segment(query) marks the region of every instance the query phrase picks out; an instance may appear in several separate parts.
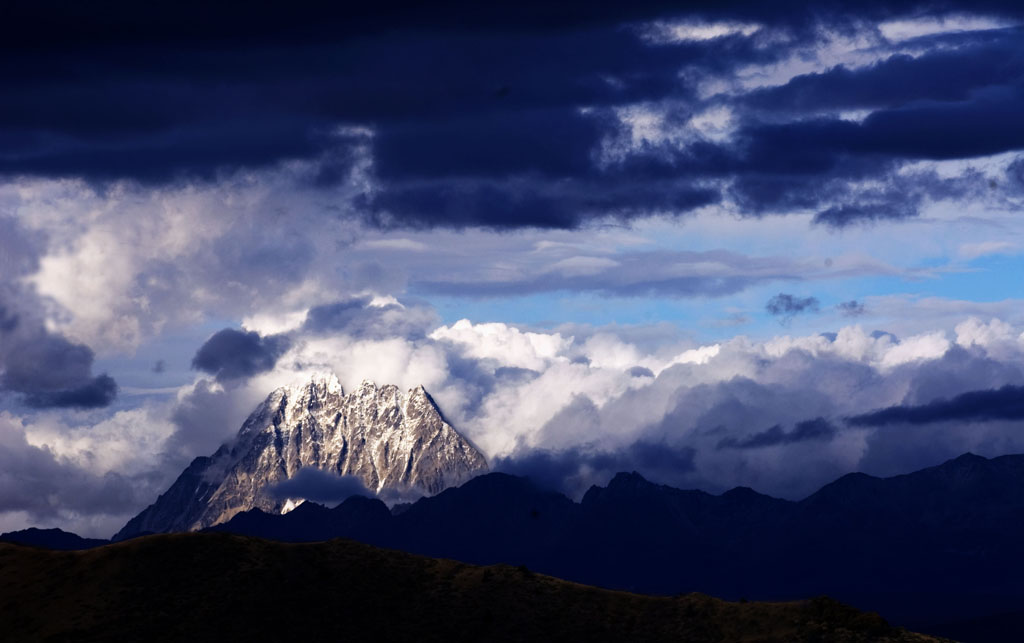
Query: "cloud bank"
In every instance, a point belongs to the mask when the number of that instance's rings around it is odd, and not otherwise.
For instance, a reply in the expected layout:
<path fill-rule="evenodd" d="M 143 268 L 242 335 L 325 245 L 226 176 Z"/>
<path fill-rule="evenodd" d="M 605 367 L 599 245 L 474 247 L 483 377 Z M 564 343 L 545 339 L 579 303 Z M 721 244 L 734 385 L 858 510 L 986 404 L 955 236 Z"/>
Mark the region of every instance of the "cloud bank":
<path fill-rule="evenodd" d="M 1011 399 L 1024 383 L 1024 372 L 1016 361 L 1024 351 L 1021 332 L 1000 321 L 966 320 L 951 334 L 936 332 L 901 338 L 848 325 L 830 336 L 780 336 L 762 343 L 739 337 L 719 344 L 647 351 L 618 328 L 575 328 L 573 333 L 464 321 L 423 333 L 407 333 L 407 321 L 396 321 L 394 336 L 368 302 L 359 309 L 348 303 L 352 334 L 341 323 L 325 335 L 319 326 L 306 324 L 289 334 L 290 347 L 271 370 L 255 374 L 227 396 L 269 389 L 323 368 L 336 372 L 347 390 L 365 378 L 409 388 L 423 384 L 441 407 L 447 419 L 483 450 L 497 469 L 533 475 L 547 484 L 578 495 L 616 470 L 635 470 L 667 483 L 721 490 L 739 484 L 794 498 L 849 470 L 866 469 L 886 475 L 917 465 L 917 460 L 882 462 L 877 451 L 900 425 L 945 422 L 935 435 L 904 435 L 908 451 L 917 439 L 928 441 L 930 452 L 943 440 L 949 458 L 965 451 L 1024 445 L 1024 435 L 1001 421 L 1016 420 Z M 378 320 L 375 334 L 366 336 L 357 309 Z M 224 427 L 222 440 L 235 428 Z"/>

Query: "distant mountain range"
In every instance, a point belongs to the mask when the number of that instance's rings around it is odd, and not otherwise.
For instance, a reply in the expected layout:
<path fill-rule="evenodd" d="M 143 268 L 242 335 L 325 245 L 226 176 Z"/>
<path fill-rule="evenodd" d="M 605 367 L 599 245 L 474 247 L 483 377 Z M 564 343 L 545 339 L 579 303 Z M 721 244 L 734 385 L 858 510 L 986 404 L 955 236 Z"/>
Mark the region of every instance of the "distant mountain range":
<path fill-rule="evenodd" d="M 0 534 L 0 542 L 5 542 L 25 545 L 53 550 L 71 551 L 89 549 L 109 544 L 111 541 L 103 539 L 82 538 L 76 534 L 56 528 L 46 529 L 32 528 Z"/>
<path fill-rule="evenodd" d="M 125 525 L 113 539 L 120 540 L 148 533 L 192 531 L 221 523 L 240 512 L 255 508 L 277 514 L 303 501 L 273 493 L 275 485 L 291 478 L 304 468 L 312 468 L 330 475 L 353 476 L 372 493 L 387 491 L 420 495 L 435 494 L 487 470 L 486 458 L 442 418 L 439 409 L 422 386 L 403 393 L 393 385 L 378 386 L 368 380 L 347 396 L 334 374 L 317 375 L 301 386 L 278 388 L 248 417 L 234 440 L 209 457 L 197 457 L 162 496 Z"/>
<path fill-rule="evenodd" d="M 391 512 L 380 500 L 355 496 L 332 509 L 307 502 L 284 516 L 251 509 L 212 530 L 294 542 L 348 538 L 380 546 L 478 564 L 507 563 L 583 583 L 638 592 L 669 595 L 697 591 L 729 599 L 784 600 L 827 594 L 860 608 L 878 612 L 895 623 L 942 634 L 973 624 L 967 634 L 1000 622 L 997 634 L 971 640 L 1024 640 L 1024 588 L 1024 455 L 1011 455 L 990 459 L 966 454 L 948 462 L 910 474 L 883 479 L 857 473 L 846 475 L 799 502 L 776 499 L 742 487 L 717 495 L 653 484 L 636 473 L 620 473 L 605 487 L 592 487 L 579 503 L 514 476 L 493 472 Z"/>
<path fill-rule="evenodd" d="M 346 541 L 293 545 L 222 534 L 154 535 L 83 552 L 53 552 L 0 543 L 0 618 L 4 642 L 31 641 L 486 641 L 490 642 L 571 641 L 724 643 L 758 641 L 762 643 L 926 643 L 935 639 L 894 628 L 877 615 L 864 613 L 823 597 L 791 603 L 729 603 L 703 595 L 653 597 L 588 587 L 538 574 L 527 568 L 506 565 L 478 567 L 452 561 L 427 558 Z"/>
<path fill-rule="evenodd" d="M 353 497 L 332 510 L 310 504 L 284 516 L 250 510 L 214 530 L 295 541 L 344 537 L 412 552 L 482 564 L 506 562 L 588 584 L 662 595 L 698 591 L 726 598 L 787 599 L 827 594 L 862 608 L 877 611 L 900 624 L 918 627 L 1015 612 L 1024 604 L 1024 455 L 990 459 L 967 454 L 938 466 L 884 480 L 859 473 L 844 476 L 800 502 L 780 500 L 740 487 L 718 496 L 653 484 L 635 473 L 620 473 L 604 488 L 593 486 L 578 504 L 557 493 L 541 490 L 525 479 L 494 472 L 419 502 L 394 516 L 380 501 Z"/>

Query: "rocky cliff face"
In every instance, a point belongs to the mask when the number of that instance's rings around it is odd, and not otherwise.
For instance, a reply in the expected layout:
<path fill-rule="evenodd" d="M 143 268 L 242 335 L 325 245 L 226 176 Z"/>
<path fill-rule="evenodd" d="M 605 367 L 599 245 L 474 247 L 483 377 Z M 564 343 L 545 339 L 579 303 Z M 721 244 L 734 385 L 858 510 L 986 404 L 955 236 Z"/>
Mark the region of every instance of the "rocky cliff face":
<path fill-rule="evenodd" d="M 281 512 L 286 502 L 269 494 L 267 487 L 287 479 L 304 467 L 314 467 L 333 474 L 357 476 L 371 491 L 398 490 L 433 495 L 487 470 L 486 459 L 443 419 L 436 405 L 421 386 L 404 393 L 395 386 L 365 382 L 347 396 L 334 375 L 317 376 L 302 386 L 277 389 L 245 421 L 233 445 L 224 445 L 210 457 L 196 458 L 164 495 L 132 520 L 114 537 L 121 539 L 148 532 L 193 531 L 223 522 L 242 511 L 257 508 L 270 512 Z"/>

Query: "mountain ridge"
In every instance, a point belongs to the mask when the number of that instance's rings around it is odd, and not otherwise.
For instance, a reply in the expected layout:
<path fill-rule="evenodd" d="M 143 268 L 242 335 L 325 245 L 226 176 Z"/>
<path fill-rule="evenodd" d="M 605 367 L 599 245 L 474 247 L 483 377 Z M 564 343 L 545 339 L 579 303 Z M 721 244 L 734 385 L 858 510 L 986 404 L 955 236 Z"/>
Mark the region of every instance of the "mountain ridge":
<path fill-rule="evenodd" d="M 841 477 L 800 501 L 782 500 L 740 486 L 717 495 L 651 483 L 635 472 L 613 477 L 605 487 L 593 486 L 579 503 L 521 477 L 499 472 L 486 474 L 392 512 L 379 500 L 354 495 L 332 509 L 308 501 L 284 516 L 253 509 L 209 529 L 291 542 L 322 541 L 342 537 L 396 550 L 478 564 L 523 564 L 536 571 L 574 581 L 613 589 L 667 595 L 698 591 L 727 599 L 780 600 L 827 594 L 861 609 L 876 611 L 899 625 L 937 634 L 1017 627 L 1003 636 L 963 637 L 972 641 L 1024 641 L 1024 622 L 998 616 L 1017 612 L 1024 599 L 1024 556 L 1018 539 L 1024 528 L 1024 454 L 993 458 L 958 458 L 914 472 L 882 479 L 856 473 Z"/>
<path fill-rule="evenodd" d="M 229 534 L 153 535 L 83 552 L 53 552 L 0 543 L 0 610 L 6 615 L 4 641 L 69 640 L 112 641 L 143 639 L 159 641 L 300 640 L 547 641 L 553 640 L 733 642 L 794 643 L 830 641 L 906 643 L 938 640 L 893 627 L 876 614 L 864 613 L 825 597 L 784 603 L 725 602 L 699 593 L 670 597 L 645 596 L 585 586 L 540 574 L 522 566 L 498 565 L 484 567 L 387 550 L 344 540 L 295 545 Z M 309 606 L 329 605 L 327 612 Z"/>
<path fill-rule="evenodd" d="M 313 520 L 300 524 L 289 516 L 263 516 L 244 527 L 232 520 L 213 530 L 300 540 L 352 537 L 381 546 L 478 564 L 517 563 L 558 577 L 615 589 L 665 595 L 699 591 L 729 599 L 782 600 L 825 593 L 914 629 L 1008 612 L 1024 601 L 1024 555 L 1019 548 L 1019 535 L 1024 529 L 1024 454 L 990 459 L 956 459 L 912 473 L 886 478 L 857 475 L 845 476 L 800 501 L 783 500 L 738 487 L 718 495 L 654 484 L 635 473 L 618 474 L 604 487 L 593 486 L 579 503 L 507 474 L 491 473 L 417 503 L 398 515 L 387 515 L 381 503 L 375 523 L 363 523 L 360 534 Z M 346 506 L 332 508 L 332 525 L 342 525 Z M 1008 488 L 1004 494 L 991 494 L 992 479 Z M 965 462 L 975 473 L 964 477 Z M 1001 640 L 1014 641 L 1021 631 Z"/>
<path fill-rule="evenodd" d="M 32 527 L 26 529 L 0 533 L 0 542 L 5 542 L 53 550 L 69 551 L 89 549 L 109 544 L 111 542 L 105 539 L 85 538 L 58 528 L 43 529 Z"/>
<path fill-rule="evenodd" d="M 487 469 L 486 458 L 445 420 L 436 404 L 422 385 L 403 393 L 394 385 L 379 386 L 366 379 L 347 396 L 334 374 L 316 374 L 303 384 L 277 388 L 247 417 L 233 442 L 222 445 L 213 455 L 195 458 L 165 493 L 126 524 L 114 537 L 116 541 L 147 533 L 193 531 L 224 522 L 240 512 L 255 508 L 271 513 L 285 511 L 295 504 L 274 495 L 273 486 L 293 477 L 302 468 L 311 467 L 331 475 L 355 477 L 373 493 L 384 491 L 430 495 L 462 482 Z"/>

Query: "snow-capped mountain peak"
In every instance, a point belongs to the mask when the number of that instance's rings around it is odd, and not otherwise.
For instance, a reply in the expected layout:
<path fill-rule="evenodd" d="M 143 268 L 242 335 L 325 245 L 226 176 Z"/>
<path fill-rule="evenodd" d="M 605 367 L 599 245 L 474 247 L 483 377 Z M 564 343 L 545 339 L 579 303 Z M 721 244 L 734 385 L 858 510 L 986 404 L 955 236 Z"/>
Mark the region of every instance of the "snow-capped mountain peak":
<path fill-rule="evenodd" d="M 277 514 L 300 499 L 274 498 L 267 487 L 286 480 L 305 467 L 314 467 L 332 474 L 357 476 L 369 490 L 379 493 L 386 490 L 433 495 L 487 470 L 486 458 L 446 422 L 427 391 L 420 385 L 406 392 L 391 384 L 380 386 L 366 379 L 347 396 L 334 373 L 321 373 L 299 384 L 277 389 L 247 418 L 232 446 L 224 445 L 210 457 L 196 458 L 165 494 L 127 524 L 115 538 L 125 538 L 142 533 L 196 530 L 228 520 L 237 513 L 256 507 Z"/>

